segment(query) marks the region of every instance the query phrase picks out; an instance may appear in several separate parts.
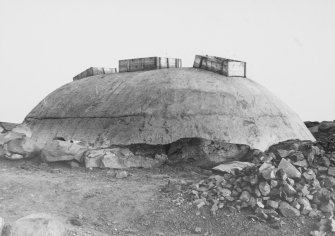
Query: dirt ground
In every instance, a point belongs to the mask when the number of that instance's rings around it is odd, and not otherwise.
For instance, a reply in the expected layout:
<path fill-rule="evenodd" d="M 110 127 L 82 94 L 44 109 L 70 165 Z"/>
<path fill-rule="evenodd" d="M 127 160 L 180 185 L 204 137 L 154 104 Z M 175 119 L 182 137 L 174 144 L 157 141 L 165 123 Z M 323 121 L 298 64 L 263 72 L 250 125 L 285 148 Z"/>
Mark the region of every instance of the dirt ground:
<path fill-rule="evenodd" d="M 187 201 L 187 196 L 183 195 L 179 189 L 164 188 L 169 181 L 196 181 L 206 177 L 208 173 L 195 168 L 170 167 L 166 166 L 151 170 L 138 169 L 129 171 L 130 175 L 126 178 L 120 179 L 115 178 L 115 170 L 88 170 L 84 168 L 71 168 L 65 164 L 55 164 L 47 166 L 36 161 L 18 161 L 0 160 L 0 215 L 9 223 L 32 213 L 42 212 L 56 214 L 64 218 L 70 226 L 69 235 L 153 235 L 157 236 L 178 235 L 276 235 L 308 235 L 316 221 L 303 216 L 295 219 L 283 219 L 284 224 L 279 229 L 275 229 L 266 223 L 253 220 L 249 217 L 252 213 L 247 211 L 237 212 L 232 212 L 227 209 L 218 211 L 216 216 L 212 215 L 208 207 L 203 207 L 199 213 L 196 207 Z"/>

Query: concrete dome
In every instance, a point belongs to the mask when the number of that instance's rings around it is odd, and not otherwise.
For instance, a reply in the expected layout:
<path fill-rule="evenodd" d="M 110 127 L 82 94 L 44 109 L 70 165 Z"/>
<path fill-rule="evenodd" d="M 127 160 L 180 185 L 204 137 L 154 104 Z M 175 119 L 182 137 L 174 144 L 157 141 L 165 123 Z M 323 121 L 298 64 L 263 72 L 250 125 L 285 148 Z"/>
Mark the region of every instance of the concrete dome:
<path fill-rule="evenodd" d="M 166 69 L 138 72 L 123 73 L 93 76 L 66 84 L 53 92 L 37 105 L 27 116 L 25 121 L 31 128 L 35 139 L 44 142 L 57 137 L 85 141 L 96 146 L 125 145 L 140 143 L 155 144 L 167 144 L 183 138 L 197 137 L 213 140 L 223 140 L 230 143 L 246 144 L 254 148 L 264 150 L 274 143 L 290 139 L 315 140 L 298 115 L 266 89 L 250 79 L 238 77 L 227 77 L 208 71 L 192 68 L 179 68 L 177 69 Z"/>

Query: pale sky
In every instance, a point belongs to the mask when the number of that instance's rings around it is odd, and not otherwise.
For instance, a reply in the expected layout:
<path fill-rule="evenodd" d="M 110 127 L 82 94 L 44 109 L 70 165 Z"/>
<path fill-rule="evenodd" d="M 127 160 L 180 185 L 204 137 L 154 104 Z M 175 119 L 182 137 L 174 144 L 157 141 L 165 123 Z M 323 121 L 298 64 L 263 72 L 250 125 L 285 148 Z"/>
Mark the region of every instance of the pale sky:
<path fill-rule="evenodd" d="M 65 84 L 72 81 L 72 77 L 91 66 L 104 67 L 117 67 L 119 59 L 155 56 L 182 58 L 184 67 L 192 67 L 195 54 L 205 54 L 246 61 L 247 65 L 247 77 L 265 86 L 300 115 L 303 120 L 335 120 L 335 0 L 329 0 L 252 0 L 118 0 L 0 0 L 0 121 L 16 122 L 20 123 L 33 107 L 52 91 Z"/>

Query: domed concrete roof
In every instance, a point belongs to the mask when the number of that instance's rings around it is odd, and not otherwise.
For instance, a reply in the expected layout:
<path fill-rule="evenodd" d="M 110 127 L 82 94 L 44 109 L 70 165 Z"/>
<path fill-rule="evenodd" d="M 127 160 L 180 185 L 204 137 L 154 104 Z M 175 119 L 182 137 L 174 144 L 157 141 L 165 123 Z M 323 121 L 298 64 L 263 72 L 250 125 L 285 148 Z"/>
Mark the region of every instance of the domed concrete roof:
<path fill-rule="evenodd" d="M 238 77 L 227 77 L 212 72 L 194 68 L 178 68 L 176 69 L 165 69 L 140 72 L 123 73 L 93 76 L 66 84 L 53 92 L 37 105 L 27 116 L 25 121 L 32 129 L 34 138 L 42 141 L 46 141 L 58 137 L 89 142 L 96 146 L 125 145 L 138 143 L 155 144 L 168 144 L 182 138 L 198 137 L 213 140 L 223 140 L 230 143 L 246 144 L 254 148 L 264 150 L 274 143 L 290 139 L 315 140 L 298 115 L 266 89 L 250 79 Z"/>

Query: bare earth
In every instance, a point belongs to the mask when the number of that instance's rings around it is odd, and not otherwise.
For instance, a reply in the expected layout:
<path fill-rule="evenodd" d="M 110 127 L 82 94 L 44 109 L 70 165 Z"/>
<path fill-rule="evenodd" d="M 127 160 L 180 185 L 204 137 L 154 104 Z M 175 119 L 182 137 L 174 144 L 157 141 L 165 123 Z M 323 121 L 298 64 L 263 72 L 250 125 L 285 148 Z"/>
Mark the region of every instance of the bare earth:
<path fill-rule="evenodd" d="M 59 164 L 46 166 L 36 162 L 0 160 L 0 215 L 9 223 L 29 214 L 39 212 L 52 213 L 64 217 L 70 226 L 69 235 L 154 235 L 158 236 L 175 235 L 258 235 L 308 235 L 316 221 L 303 216 L 295 219 L 283 219 L 284 223 L 280 229 L 271 228 L 268 224 L 253 220 L 249 217 L 253 212 L 244 211 L 240 213 L 227 210 L 219 210 L 216 216 L 212 215 L 207 206 L 200 209 L 201 215 L 197 214 L 197 207 L 187 202 L 187 195 L 182 195 L 180 190 L 164 188 L 169 180 L 174 181 L 197 181 L 207 176 L 200 169 L 164 167 L 152 170 L 131 170 L 129 177 L 122 179 L 115 178 L 113 170 L 88 170 L 84 168 L 70 169 L 67 165 Z M 201 227 L 201 232 L 195 232 L 197 227 Z"/>

